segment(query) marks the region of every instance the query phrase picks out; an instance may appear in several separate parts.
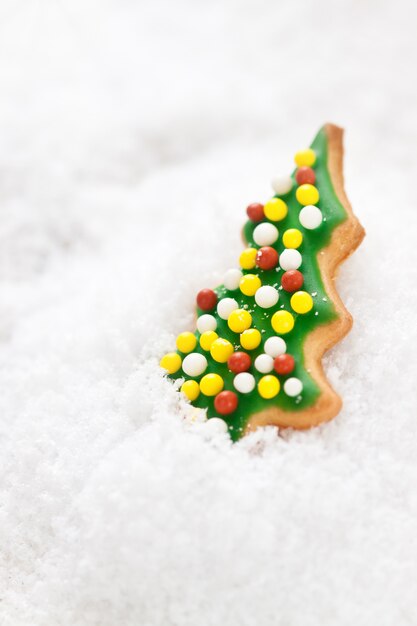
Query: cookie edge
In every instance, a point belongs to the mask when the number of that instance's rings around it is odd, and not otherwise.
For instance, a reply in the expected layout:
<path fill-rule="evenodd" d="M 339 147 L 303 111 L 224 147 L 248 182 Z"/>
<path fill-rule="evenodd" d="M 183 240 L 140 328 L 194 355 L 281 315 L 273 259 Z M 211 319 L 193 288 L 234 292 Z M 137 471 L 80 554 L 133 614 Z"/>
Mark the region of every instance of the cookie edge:
<path fill-rule="evenodd" d="M 343 141 L 344 129 L 328 122 L 324 127 L 328 142 L 328 151 L 327 166 L 334 190 L 340 202 L 347 212 L 347 218 L 333 231 L 329 244 L 318 253 L 318 263 L 325 290 L 333 303 L 338 317 L 332 322 L 318 327 L 307 338 L 304 345 L 304 363 L 320 390 L 320 396 L 314 405 L 301 411 L 286 412 L 278 407 L 272 407 L 254 414 L 250 418 L 245 429 L 245 434 L 253 431 L 260 427 L 270 425 L 282 428 L 306 429 L 331 420 L 338 414 L 342 406 L 342 400 L 327 380 L 322 363 L 323 354 L 345 337 L 352 328 L 353 318 L 346 308 L 336 288 L 336 280 L 338 268 L 359 246 L 365 235 L 365 231 L 355 214 L 345 192 L 344 183 L 343 164 L 344 154 Z"/>

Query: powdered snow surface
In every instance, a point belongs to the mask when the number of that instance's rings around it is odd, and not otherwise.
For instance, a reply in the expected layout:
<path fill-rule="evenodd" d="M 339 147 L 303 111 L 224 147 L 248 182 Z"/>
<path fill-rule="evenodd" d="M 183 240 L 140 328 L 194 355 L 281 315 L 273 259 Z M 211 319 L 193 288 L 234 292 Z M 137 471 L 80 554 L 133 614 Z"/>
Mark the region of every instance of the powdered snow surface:
<path fill-rule="evenodd" d="M 234 0 L 133 2 L 128 0 L 4 1 L 0 5 L 0 488 L 0 624 L 10 626 L 401 626 L 417 624 L 416 198 L 417 126 L 415 3 Z M 345 169 L 348 194 L 368 234 L 362 246 L 340 271 L 339 291 L 355 319 L 354 331 L 324 359 L 328 376 L 344 400 L 344 409 L 334 422 L 309 432 L 277 434 L 270 427 L 233 446 L 225 435 L 207 439 L 203 427 L 188 428 L 181 418 L 187 408 L 157 367 L 160 355 L 172 348 L 176 333 L 192 327 L 195 292 L 216 284 L 239 256 L 245 205 L 269 198 L 271 177 L 291 172 L 293 152 L 306 145 L 326 120 L 347 127 Z"/>

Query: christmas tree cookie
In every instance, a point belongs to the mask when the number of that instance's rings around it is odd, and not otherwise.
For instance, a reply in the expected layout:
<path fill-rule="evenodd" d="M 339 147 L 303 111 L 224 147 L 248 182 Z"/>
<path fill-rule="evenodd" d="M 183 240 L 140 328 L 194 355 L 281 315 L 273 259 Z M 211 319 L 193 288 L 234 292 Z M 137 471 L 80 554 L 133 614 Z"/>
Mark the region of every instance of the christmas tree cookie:
<path fill-rule="evenodd" d="M 228 431 L 234 440 L 259 426 L 270 425 L 303 429 L 334 418 L 341 408 L 341 400 L 325 377 L 321 361 L 323 354 L 351 329 L 352 319 L 337 293 L 334 281 L 339 264 L 353 252 L 364 237 L 364 230 L 354 215 L 343 187 L 343 130 L 328 123 L 319 132 L 310 147 L 295 154 L 296 171 L 290 176 L 272 181 L 275 195 L 264 204 L 254 203 L 247 207 L 248 220 L 243 230 L 246 247 L 241 253 L 235 267 L 226 271 L 222 285 L 214 289 L 204 288 L 197 295 L 197 331 L 180 333 L 176 341 L 176 351 L 165 355 L 160 364 L 172 379 L 182 379 L 181 391 L 194 407 L 204 409 L 209 420 Z"/>

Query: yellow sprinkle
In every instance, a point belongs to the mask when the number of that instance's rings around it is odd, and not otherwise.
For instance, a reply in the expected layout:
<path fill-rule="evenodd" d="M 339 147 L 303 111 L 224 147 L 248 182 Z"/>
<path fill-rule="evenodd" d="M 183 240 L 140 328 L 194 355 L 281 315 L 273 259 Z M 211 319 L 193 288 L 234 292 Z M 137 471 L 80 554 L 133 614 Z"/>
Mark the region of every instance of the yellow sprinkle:
<path fill-rule="evenodd" d="M 262 285 L 260 278 L 256 275 L 252 274 L 247 274 L 241 278 L 239 285 L 241 292 L 245 295 L 249 296 L 253 296 L 256 292 Z"/>
<path fill-rule="evenodd" d="M 200 388 L 198 382 L 197 382 L 193 380 L 187 380 L 189 381 L 185 381 L 181 387 L 181 391 L 191 402 L 198 398 L 198 397 L 200 393 Z"/>
<path fill-rule="evenodd" d="M 248 270 L 254 268 L 256 264 L 257 249 L 253 248 L 246 248 L 241 254 L 239 259 L 239 263 L 242 269 Z"/>
<path fill-rule="evenodd" d="M 236 333 L 241 333 L 251 327 L 252 321 L 252 317 L 250 313 L 244 309 L 235 309 L 230 315 L 228 319 L 228 325 L 231 330 Z"/>
<path fill-rule="evenodd" d="M 240 336 L 240 342 L 242 347 L 247 350 L 251 350 L 255 349 L 260 345 L 261 341 L 261 333 L 256 329 L 248 329 L 243 332 Z"/>
<path fill-rule="evenodd" d="M 265 215 L 269 220 L 274 221 L 281 221 L 287 216 L 288 212 L 288 208 L 286 203 L 282 199 L 278 198 L 271 198 L 264 206 L 264 211 Z"/>
<path fill-rule="evenodd" d="M 296 193 L 296 197 L 299 203 L 305 206 L 310 205 L 315 205 L 319 200 L 319 193 L 317 189 L 314 185 L 308 184 L 303 184 L 298 187 Z"/>
<path fill-rule="evenodd" d="M 177 336 L 176 343 L 177 349 L 181 352 L 186 354 L 191 352 L 196 348 L 197 340 L 194 334 L 190 332 L 184 332 Z"/>
<path fill-rule="evenodd" d="M 286 334 L 292 330 L 294 326 L 294 317 L 290 312 L 283 310 L 277 312 L 272 316 L 271 323 L 274 330 L 279 334 Z"/>
<path fill-rule="evenodd" d="M 293 294 L 291 298 L 290 303 L 292 308 L 296 313 L 303 314 L 308 313 L 313 307 L 313 300 L 310 294 L 304 291 L 298 291 Z"/>
<path fill-rule="evenodd" d="M 280 383 L 277 377 L 272 375 L 267 375 L 262 377 L 259 381 L 258 386 L 258 391 L 261 396 L 266 399 L 270 399 L 274 397 L 279 393 L 280 389 Z"/>
<path fill-rule="evenodd" d="M 203 394 L 207 396 L 214 396 L 221 392 L 224 386 L 224 382 L 221 376 L 212 372 L 211 374 L 207 374 L 201 379 L 200 384 L 200 389 Z"/>
<path fill-rule="evenodd" d="M 212 344 L 210 350 L 211 355 L 214 360 L 221 363 L 225 363 L 234 351 L 233 346 L 230 342 L 222 338 L 217 338 Z"/>
<path fill-rule="evenodd" d="M 316 161 L 316 156 L 315 151 L 309 148 L 301 151 L 297 152 L 295 156 L 295 162 L 298 167 L 307 166 L 312 167 Z"/>
<path fill-rule="evenodd" d="M 166 370 L 169 374 L 173 374 L 177 372 L 181 367 L 182 361 L 181 357 L 176 353 L 168 353 L 161 359 L 160 363 L 160 367 Z"/>
<path fill-rule="evenodd" d="M 289 229 L 284 232 L 282 240 L 284 245 L 287 248 L 297 249 L 301 244 L 303 240 L 303 236 L 300 230 L 296 229 Z"/>
<path fill-rule="evenodd" d="M 209 351 L 213 342 L 218 338 L 218 334 L 214 331 L 206 331 L 201 334 L 200 339 L 200 345 L 203 350 L 208 351 Z"/>

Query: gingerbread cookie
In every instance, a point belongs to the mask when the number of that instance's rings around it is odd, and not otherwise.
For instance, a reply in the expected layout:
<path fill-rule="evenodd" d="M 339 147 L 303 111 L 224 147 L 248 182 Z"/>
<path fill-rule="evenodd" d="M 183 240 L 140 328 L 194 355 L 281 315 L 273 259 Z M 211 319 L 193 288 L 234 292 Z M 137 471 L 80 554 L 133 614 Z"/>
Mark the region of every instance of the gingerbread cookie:
<path fill-rule="evenodd" d="M 177 351 L 164 355 L 160 364 L 170 377 L 185 379 L 180 390 L 196 408 L 205 409 L 208 419 L 217 418 L 234 440 L 259 426 L 272 425 L 304 429 L 334 418 L 341 408 L 341 400 L 325 377 L 321 361 L 323 354 L 350 330 L 353 321 L 335 289 L 335 277 L 338 265 L 357 248 L 364 236 L 364 230 L 354 215 L 343 188 L 343 130 L 329 123 L 319 131 L 310 148 L 295 154 L 296 169 L 293 175 L 272 181 L 276 195 L 264 204 L 254 203 L 247 207 L 248 220 L 243 231 L 246 247 L 240 255 L 238 266 L 225 272 L 223 284 L 215 289 L 204 289 L 197 294 L 197 331 L 180 333 L 176 342 Z"/>

